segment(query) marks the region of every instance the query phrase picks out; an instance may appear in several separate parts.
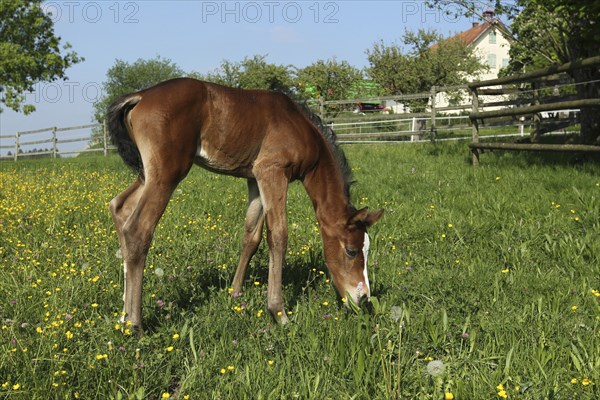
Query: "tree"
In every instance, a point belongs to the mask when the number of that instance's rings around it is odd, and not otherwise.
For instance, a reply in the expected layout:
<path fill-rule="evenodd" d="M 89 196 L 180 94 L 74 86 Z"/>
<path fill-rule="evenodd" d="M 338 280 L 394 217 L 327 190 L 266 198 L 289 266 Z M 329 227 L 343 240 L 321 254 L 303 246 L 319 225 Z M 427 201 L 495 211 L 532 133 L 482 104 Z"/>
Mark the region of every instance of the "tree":
<path fill-rule="evenodd" d="M 600 3 L 596 1 L 582 0 L 495 0 L 494 10 L 497 15 L 505 15 L 512 23 L 510 28 L 513 36 L 513 41 L 511 46 L 509 67 L 502 73 L 506 75 L 518 72 L 529 71 L 555 64 L 560 64 L 600 54 Z M 580 98 L 600 98 L 600 71 L 597 67 L 573 71 L 572 76 L 577 84 L 576 89 Z M 600 144 L 600 114 L 594 108 L 583 108 L 580 115 L 581 129 L 580 142 L 590 144 L 595 143 Z M 470 16 L 479 13 L 470 0 L 428 0 L 428 4 L 443 7 L 451 3 L 459 5 L 463 15 Z"/>
<path fill-rule="evenodd" d="M 407 31 L 402 39 L 404 44 L 408 47 L 406 50 L 396 43 L 387 45 L 382 41 L 375 43 L 372 48 L 365 51 L 370 65 L 367 69 L 368 75 L 383 88 L 386 95 L 400 95 L 410 93 L 428 92 L 432 86 L 449 86 L 463 84 L 488 68 L 476 56 L 473 48 L 456 38 L 445 39 L 433 30 L 426 31 L 421 29 L 416 33 Z M 409 102 L 412 108 L 417 110 L 424 108 L 426 100 Z"/>
<path fill-rule="evenodd" d="M 351 65 L 346 61 L 337 61 L 336 58 L 327 60 L 319 60 L 297 71 L 296 89 L 299 97 L 303 99 L 317 99 L 321 98 L 325 100 L 338 99 L 345 99 L 352 88 L 356 88 L 357 83 L 363 79 L 363 75 L 361 71 Z"/>
<path fill-rule="evenodd" d="M 534 0 L 521 0 L 517 2 L 521 8 L 511 16 L 513 34 L 516 39 L 510 51 L 510 62 L 506 74 L 536 69 L 554 64 L 560 64 L 600 54 L 600 3 L 582 0 L 548 0 L 544 1 Z M 578 98 L 600 98 L 600 69 L 596 67 L 573 71 L 571 75 L 575 81 Z M 584 108 L 580 112 L 581 134 L 579 140 L 585 144 L 600 143 L 600 118 L 596 109 Z"/>
<path fill-rule="evenodd" d="M 277 91 L 285 93 L 291 93 L 293 86 L 292 66 L 279 65 L 266 62 L 267 55 L 254 55 L 252 58 L 246 57 L 241 61 L 235 62 L 224 60 L 219 68 L 213 72 L 203 76 L 198 74 L 194 74 L 202 79 L 232 87 L 247 89 L 261 89 Z"/>
<path fill-rule="evenodd" d="M 119 96 L 144 89 L 169 79 L 180 77 L 185 75 L 184 71 L 178 66 L 170 60 L 157 56 L 156 58 L 147 60 L 139 59 L 133 63 L 129 63 L 122 60 L 116 60 L 114 65 L 107 72 L 107 79 L 102 85 L 102 91 L 103 95 L 94 105 L 94 117 L 98 123 L 103 123 L 105 118 L 108 106 Z"/>
<path fill-rule="evenodd" d="M 61 54 L 60 44 L 61 38 L 55 36 L 53 22 L 50 15 L 46 14 L 41 7 L 41 0 L 1 0 L 0 7 L 0 89 L 4 91 L 4 98 L 2 102 L 15 111 L 27 114 L 35 111 L 35 106 L 25 103 L 25 93 L 33 91 L 35 84 L 42 81 L 54 81 L 58 79 L 66 79 L 65 71 L 72 65 L 84 60 L 73 51 L 69 51 L 70 45 L 66 42 L 61 49 L 67 53 Z"/>

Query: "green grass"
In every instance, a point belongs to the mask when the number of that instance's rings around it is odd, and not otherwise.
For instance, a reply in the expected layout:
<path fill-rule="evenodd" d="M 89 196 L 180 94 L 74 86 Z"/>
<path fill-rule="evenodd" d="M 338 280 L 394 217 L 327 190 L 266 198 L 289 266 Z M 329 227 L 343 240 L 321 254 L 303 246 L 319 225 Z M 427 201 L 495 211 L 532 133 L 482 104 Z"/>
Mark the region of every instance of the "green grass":
<path fill-rule="evenodd" d="M 228 292 L 237 261 L 245 204 L 245 182 L 195 168 L 177 190 L 157 230 L 146 268 L 144 295 L 145 335 L 139 338 L 117 322 L 122 306 L 122 270 L 116 235 L 107 208 L 108 202 L 134 179 L 117 157 L 26 161 L 0 164 L 0 398 L 19 399 L 185 399 L 442 399 L 447 392 L 460 399 L 599 399 L 600 391 L 600 165 L 591 161 L 573 164 L 571 156 L 544 156 L 520 153 L 482 154 L 480 167 L 469 166 L 469 152 L 464 144 L 418 145 L 365 145 L 344 147 L 358 180 L 352 191 L 355 205 L 387 209 L 383 219 L 371 229 L 372 245 L 369 270 L 375 301 L 372 312 L 344 312 L 326 273 L 319 234 L 310 203 L 300 184 L 291 184 L 288 208 L 290 240 L 283 285 L 291 323 L 285 326 L 274 325 L 266 309 L 267 248 L 263 242 L 251 266 L 244 295 L 234 300 Z M 430 361 L 442 361 L 446 368 L 434 377 L 427 370 Z"/>

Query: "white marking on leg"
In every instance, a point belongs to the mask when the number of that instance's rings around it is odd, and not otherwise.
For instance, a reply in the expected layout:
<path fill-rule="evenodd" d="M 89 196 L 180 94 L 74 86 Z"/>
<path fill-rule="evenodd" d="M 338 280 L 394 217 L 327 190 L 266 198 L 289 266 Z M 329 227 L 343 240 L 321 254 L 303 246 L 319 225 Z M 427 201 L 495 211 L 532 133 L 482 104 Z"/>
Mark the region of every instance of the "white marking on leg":
<path fill-rule="evenodd" d="M 368 270 L 367 266 L 368 262 L 368 256 L 370 245 L 370 239 L 367 233 L 365 232 L 363 247 L 364 265 L 363 273 L 365 282 L 367 289 L 367 296 L 369 299 L 370 295 L 370 287 L 368 275 Z"/>
<path fill-rule="evenodd" d="M 127 284 L 127 263 L 125 260 L 123 263 L 124 278 L 123 282 L 124 282 L 123 286 L 124 286 L 123 301 L 125 304 L 126 298 L 126 294 L 127 288 L 126 290 Z M 119 320 L 122 322 L 126 321 L 125 320 L 125 316 L 123 314 Z"/>

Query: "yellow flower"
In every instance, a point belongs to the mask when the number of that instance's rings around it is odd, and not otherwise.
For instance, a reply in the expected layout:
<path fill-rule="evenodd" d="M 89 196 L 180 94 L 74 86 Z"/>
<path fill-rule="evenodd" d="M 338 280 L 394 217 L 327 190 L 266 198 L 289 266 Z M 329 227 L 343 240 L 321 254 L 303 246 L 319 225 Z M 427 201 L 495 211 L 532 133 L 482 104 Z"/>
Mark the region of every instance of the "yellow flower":
<path fill-rule="evenodd" d="M 582 385 L 587 386 L 591 384 L 593 382 L 589 379 L 587 378 L 583 378 L 585 379 L 582 379 L 581 383 Z"/>
<path fill-rule="evenodd" d="M 503 384 L 500 384 L 495 388 L 499 391 L 503 391 L 504 389 Z"/>
<path fill-rule="evenodd" d="M 573 377 L 570 381 L 570 383 L 574 385 L 578 383 L 578 379 L 574 378 Z"/>
<path fill-rule="evenodd" d="M 170 352 L 174 350 L 174 347 L 172 346 L 168 346 L 166 349 L 167 352 Z"/>
<path fill-rule="evenodd" d="M 502 268 L 501 273 L 509 273 L 510 269 L 508 267 L 503 269 Z"/>
<path fill-rule="evenodd" d="M 235 367 L 231 365 L 230 364 L 227 368 L 228 371 L 233 372 L 235 369 Z"/>
<path fill-rule="evenodd" d="M 505 390 L 501 390 L 498 392 L 498 396 L 502 398 L 506 399 L 508 396 L 507 392 Z"/>
<path fill-rule="evenodd" d="M 321 304 L 324 306 L 328 306 L 330 304 L 326 301 L 325 301 Z"/>
<path fill-rule="evenodd" d="M 12 387 L 13 390 L 16 391 L 20 389 L 21 385 L 17 383 L 18 384 L 14 384 Z"/>
<path fill-rule="evenodd" d="M 576 312 L 578 308 L 576 305 L 574 305 L 571 307 L 571 311 L 573 312 Z"/>
<path fill-rule="evenodd" d="M 180 337 L 180 335 L 176 333 L 171 337 L 175 340 L 178 340 Z"/>
<path fill-rule="evenodd" d="M 454 399 L 454 395 L 450 392 L 445 392 L 444 396 L 444 400 L 452 400 Z"/>
<path fill-rule="evenodd" d="M 67 336 L 65 337 L 69 340 L 72 339 L 74 335 L 71 333 L 73 332 L 67 331 L 65 335 Z"/>
<path fill-rule="evenodd" d="M 226 373 L 226 369 L 225 368 L 221 368 L 220 371 L 221 374 L 225 374 Z"/>
<path fill-rule="evenodd" d="M 98 304 L 96 303 L 92 303 L 91 306 L 93 308 L 97 308 L 98 306 Z"/>
<path fill-rule="evenodd" d="M 164 392 L 161 396 L 162 399 L 168 399 L 170 398 L 170 394 L 168 392 Z"/>

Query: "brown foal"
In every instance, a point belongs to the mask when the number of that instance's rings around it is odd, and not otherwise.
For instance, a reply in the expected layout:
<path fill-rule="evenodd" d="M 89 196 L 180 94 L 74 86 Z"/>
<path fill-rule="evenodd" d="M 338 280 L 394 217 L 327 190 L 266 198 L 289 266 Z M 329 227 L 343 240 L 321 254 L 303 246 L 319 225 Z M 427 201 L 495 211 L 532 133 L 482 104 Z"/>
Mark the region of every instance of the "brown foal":
<path fill-rule="evenodd" d="M 248 179 L 248 204 L 240 259 L 233 281 L 233 293 L 241 293 L 247 268 L 260 243 L 264 224 L 269 250 L 268 290 L 267 308 L 278 322 L 287 322 L 282 293 L 282 270 L 287 244 L 286 201 L 289 181 L 301 180 L 314 206 L 324 246 L 324 256 L 335 286 L 342 298 L 349 297 L 357 304 L 370 296 L 367 263 L 369 240 L 366 230 L 381 217 L 383 210 L 370 213 L 366 207 L 358 211 L 350 204 L 349 195 L 351 176 L 345 157 L 335 143 L 335 134 L 314 115 L 304 110 L 283 94 L 269 91 L 235 89 L 187 78 L 181 78 L 164 82 L 148 89 L 120 97 L 109 108 L 108 119 L 110 136 L 124 161 L 138 172 L 137 180 L 109 203 L 119 239 L 124 265 L 124 317 L 138 328 L 142 323 L 142 284 L 145 262 L 155 228 L 164 211 L 175 188 L 195 164 L 215 172 Z"/>

